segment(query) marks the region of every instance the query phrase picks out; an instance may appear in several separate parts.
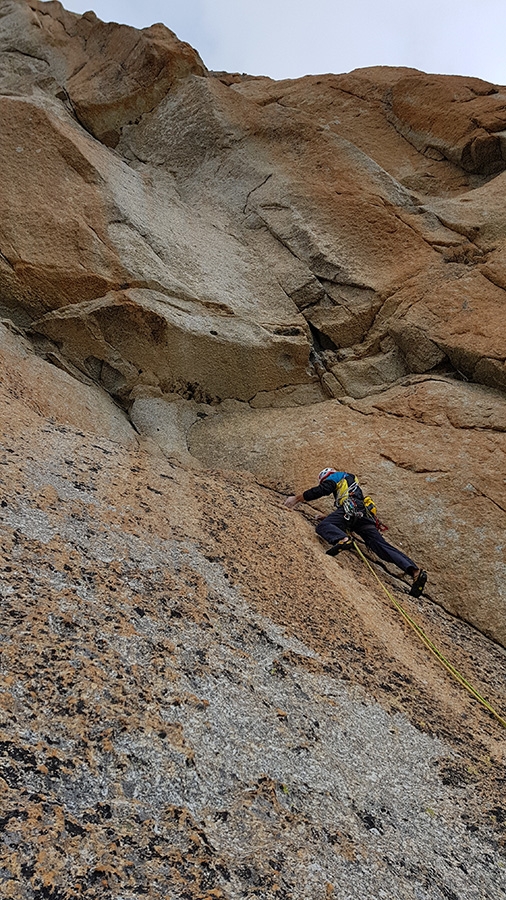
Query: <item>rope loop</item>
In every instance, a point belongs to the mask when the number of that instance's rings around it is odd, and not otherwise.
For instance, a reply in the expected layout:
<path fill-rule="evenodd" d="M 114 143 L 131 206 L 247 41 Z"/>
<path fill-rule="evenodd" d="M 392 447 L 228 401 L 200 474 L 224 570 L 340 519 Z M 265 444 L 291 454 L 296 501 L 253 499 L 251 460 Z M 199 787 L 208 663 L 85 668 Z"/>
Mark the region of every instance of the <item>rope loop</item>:
<path fill-rule="evenodd" d="M 428 649 L 439 661 L 447 670 L 471 695 L 475 699 L 506 729 L 506 719 L 498 713 L 492 706 L 467 680 L 442 653 L 434 644 L 421 627 L 415 622 L 404 608 L 394 597 L 383 583 L 370 563 L 360 549 L 355 540 L 353 540 L 353 546 L 361 559 L 362 559 L 394 606 Z"/>

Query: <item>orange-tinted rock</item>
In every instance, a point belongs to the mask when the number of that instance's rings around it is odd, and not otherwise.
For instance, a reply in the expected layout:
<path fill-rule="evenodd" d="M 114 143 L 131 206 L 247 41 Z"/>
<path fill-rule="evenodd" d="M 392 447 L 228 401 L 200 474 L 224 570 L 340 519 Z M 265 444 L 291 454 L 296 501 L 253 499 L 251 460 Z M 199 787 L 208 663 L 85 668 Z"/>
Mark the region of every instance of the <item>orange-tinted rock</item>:
<path fill-rule="evenodd" d="M 420 74 L 401 79 L 393 86 L 389 100 L 391 120 L 403 136 L 419 150 L 429 156 L 433 153 L 450 160 L 467 171 L 489 175 L 503 170 L 506 162 L 498 133 L 506 129 L 506 94 L 493 85 L 474 78 L 458 76 L 437 77 Z"/>
<path fill-rule="evenodd" d="M 48 3 L 32 0 L 29 5 L 42 32 L 41 39 L 51 56 L 54 69 L 62 80 L 61 89 L 62 99 L 67 100 L 81 123 L 106 145 L 113 147 L 117 144 L 123 125 L 134 121 L 157 104 L 177 80 L 193 74 L 205 75 L 205 67 L 197 53 L 161 23 L 139 31 L 133 27 L 101 22 L 91 10 L 80 17 L 68 12 L 57 2 Z"/>
<path fill-rule="evenodd" d="M 32 345 L 17 332 L 0 323 L 0 360 L 3 390 L 1 403 L 3 415 L 8 414 L 13 422 L 19 424 L 30 417 L 40 429 L 46 420 L 60 425 L 80 429 L 89 435 L 102 436 L 127 448 L 136 444 L 136 434 L 126 416 L 114 403 L 106 393 L 89 380 L 76 380 L 77 372 L 62 371 L 63 360 L 49 353 L 50 365 L 33 352 Z M 6 408 L 6 398 L 10 409 Z"/>
<path fill-rule="evenodd" d="M 500 727 L 427 651 L 359 560 L 326 558 L 308 522 L 284 508 L 282 497 L 245 472 L 191 471 L 113 427 L 112 401 L 97 388 L 90 391 L 38 358 L 11 331 L 2 344 L 0 483 L 0 580 L 2 627 L 1 757 L 3 895 L 11 900 L 37 893 L 99 899 L 106 895 L 142 896 L 152 900 L 184 893 L 188 900 L 247 896 L 252 886 L 282 883 L 288 896 L 324 897 L 331 882 L 359 897 L 369 868 L 371 892 L 410 896 L 413 876 L 405 865 L 408 838 L 410 865 L 438 869 L 438 884 L 493 893 L 497 890 L 503 822 L 489 811 L 502 809 L 505 748 Z M 505 660 L 500 648 L 426 599 L 412 602 L 394 579 L 388 586 L 451 661 L 500 710 L 504 708 Z M 428 794 L 438 805 L 425 811 Z M 318 858 L 317 882 L 311 876 Z"/>
<path fill-rule="evenodd" d="M 196 53 L 161 24 L 142 31 L 66 12 L 59 4 L 11 0 L 1 25 L 6 47 L 2 72 L 5 178 L 3 190 L 1 278 L 6 301 L 21 319 L 39 319 L 45 312 L 101 299 L 118 290 L 151 290 L 150 305 L 188 305 L 223 341 L 202 348 L 185 323 L 181 327 L 200 362 L 192 383 L 184 366 L 174 370 L 169 392 L 195 382 L 199 396 L 220 397 L 252 398 L 257 392 L 337 377 L 336 391 L 349 390 L 348 367 L 357 372 L 378 366 L 393 380 L 406 372 L 422 373 L 438 366 L 492 386 L 504 387 L 501 268 L 505 216 L 488 176 L 504 167 L 500 150 L 505 101 L 500 89 L 476 79 L 425 75 L 417 70 L 382 68 L 278 82 L 265 78 L 209 76 Z M 50 329 L 62 324 L 61 346 L 87 373 L 86 360 L 69 341 L 67 315 L 55 317 Z M 115 370 L 120 338 L 109 331 L 101 362 Z M 127 357 L 125 367 L 153 370 L 154 340 L 143 363 Z M 244 354 L 256 355 L 258 345 L 268 364 L 263 378 L 258 363 L 245 367 Z M 230 369 L 220 361 L 221 377 L 214 377 L 213 353 L 217 348 L 230 358 Z M 403 358 L 397 367 L 391 367 L 392 339 Z M 358 397 L 368 390 L 368 375 L 363 385 L 354 377 Z"/>
<path fill-rule="evenodd" d="M 496 896 L 500 884 L 504 761 L 501 725 L 430 655 L 359 558 L 326 558 L 310 509 L 294 514 L 283 506 L 285 494 L 313 483 L 317 470 L 331 462 L 353 468 L 376 499 L 392 539 L 429 570 L 428 588 L 420 601 L 407 596 L 407 583 L 371 565 L 461 674 L 504 716 L 505 571 L 503 542 L 506 404 L 502 392 L 463 379 L 504 386 L 504 174 L 497 174 L 505 144 L 502 93 L 474 79 L 447 79 L 389 67 L 285 81 L 207 73 L 196 53 L 161 25 L 140 31 L 67 13 L 58 2 L 3 0 L 0 16 L 0 87 L 2 162 L 0 225 L 0 428 L 0 589 L 2 613 L 1 770 L 3 847 L 2 888 L 7 898 L 186 897 L 190 900 L 252 896 L 413 896 L 414 874 L 438 871 L 438 889 L 447 896 Z"/>
<path fill-rule="evenodd" d="M 49 310 L 100 296 L 127 278 L 127 273 L 108 235 L 107 197 L 103 192 L 104 181 L 94 157 L 91 138 L 73 125 L 68 116 L 59 117 L 49 108 L 31 102 L 26 98 L 2 97 L 0 103 L 3 124 L 0 141 L 4 177 L 0 194 L 0 242 L 3 254 L 0 260 L 3 300 L 14 312 L 23 311 L 33 320 Z"/>
<path fill-rule="evenodd" d="M 370 401 L 371 422 L 381 413 L 373 398 L 408 376 L 432 371 L 504 390 L 506 384 L 503 259 L 506 234 L 502 186 L 506 175 L 489 176 L 503 167 L 494 149 L 504 124 L 503 91 L 477 79 L 426 75 L 415 70 L 382 68 L 278 82 L 267 79 L 207 74 L 196 53 L 161 25 L 141 31 L 100 21 L 91 13 L 79 18 L 58 5 L 12 0 L 0 24 L 6 42 L 1 80 L 3 178 L 0 221 L 2 298 L 8 314 L 47 338 L 46 355 L 65 360 L 128 406 L 136 401 L 140 427 L 156 439 L 153 408 L 163 412 L 167 439 L 185 459 L 187 421 L 172 395 L 198 403 L 233 399 L 259 406 L 309 404 L 325 396 Z M 438 395 L 442 411 L 453 384 L 446 379 Z M 461 614 L 471 617 L 474 598 Z M 207 462 L 214 456 L 212 446 L 203 453 Z"/>
<path fill-rule="evenodd" d="M 389 526 L 388 538 L 429 571 L 428 595 L 434 600 L 506 646 L 506 614 L 504 526 L 506 503 L 506 403 L 502 393 L 474 385 L 422 377 L 378 394 L 371 389 L 366 399 L 333 401 L 299 409 L 228 410 L 196 424 L 189 432 L 189 451 L 204 464 L 251 471 L 260 481 L 289 494 L 315 486 L 318 472 L 328 464 L 354 473 L 377 502 L 381 517 Z M 332 504 L 322 502 L 322 510 L 329 512 Z"/>

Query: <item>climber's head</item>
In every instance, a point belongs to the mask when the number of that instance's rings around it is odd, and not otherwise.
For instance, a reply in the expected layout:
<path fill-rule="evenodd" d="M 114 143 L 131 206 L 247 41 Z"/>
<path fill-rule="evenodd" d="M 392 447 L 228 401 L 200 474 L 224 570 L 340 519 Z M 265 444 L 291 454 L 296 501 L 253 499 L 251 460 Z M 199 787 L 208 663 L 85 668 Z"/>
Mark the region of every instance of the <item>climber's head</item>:
<path fill-rule="evenodd" d="M 320 484 L 327 479 L 330 475 L 336 473 L 334 472 L 338 471 L 331 467 L 326 467 L 320 472 L 318 476 L 318 480 Z"/>

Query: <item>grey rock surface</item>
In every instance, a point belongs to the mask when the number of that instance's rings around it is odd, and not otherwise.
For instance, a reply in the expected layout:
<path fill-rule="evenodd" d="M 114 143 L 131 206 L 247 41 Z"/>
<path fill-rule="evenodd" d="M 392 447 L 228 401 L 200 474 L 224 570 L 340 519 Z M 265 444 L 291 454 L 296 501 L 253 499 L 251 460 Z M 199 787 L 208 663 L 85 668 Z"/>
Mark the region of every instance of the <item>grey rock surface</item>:
<path fill-rule="evenodd" d="M 141 894 L 150 897 L 294 898 L 324 900 L 334 896 L 369 900 L 372 896 L 416 900 L 497 900 L 506 896 L 506 859 L 500 843 L 500 803 L 492 790 L 487 801 L 478 796 L 502 756 L 494 722 L 482 730 L 473 764 L 466 757 L 482 712 L 457 701 L 456 714 L 468 733 L 463 745 L 450 729 L 444 737 L 383 702 L 400 684 L 407 688 L 415 716 L 436 719 L 444 670 L 431 674 L 426 659 L 416 674 L 415 648 L 394 660 L 395 625 L 386 634 L 386 656 L 377 660 L 383 703 L 357 675 L 375 665 L 366 634 L 352 637 L 349 605 L 354 598 L 373 610 L 378 601 L 359 577 L 332 563 L 337 581 L 324 604 L 324 643 L 317 647 L 290 621 L 302 600 L 305 620 L 311 621 L 307 590 L 314 589 L 311 605 L 317 608 L 324 575 L 304 569 L 322 549 L 311 547 L 305 560 L 302 533 L 292 581 L 285 597 L 276 586 L 277 572 L 290 572 L 286 549 L 272 546 L 263 563 L 272 588 L 270 616 L 256 605 L 268 595 L 257 570 L 271 526 L 278 534 L 288 513 L 272 504 L 254 483 L 191 473 L 164 458 L 65 426 L 49 427 L 32 411 L 31 428 L 10 423 L 2 443 L 0 530 L 3 681 L 1 764 L 3 783 L 2 882 L 6 897 L 35 900 L 43 888 L 52 894 L 133 900 Z M 481 663 L 503 677 L 506 658 L 460 623 L 459 638 L 479 654 Z M 257 540 L 241 576 L 236 538 L 226 532 L 234 525 L 240 532 L 248 528 L 247 508 Z M 417 697 L 426 691 L 430 701 L 423 713 Z M 478 764 L 483 770 L 478 782 L 471 773 Z M 375 627 L 391 616 L 383 609 Z M 194 503 L 201 491 L 201 513 Z M 286 610 L 277 622 L 280 602 Z"/>

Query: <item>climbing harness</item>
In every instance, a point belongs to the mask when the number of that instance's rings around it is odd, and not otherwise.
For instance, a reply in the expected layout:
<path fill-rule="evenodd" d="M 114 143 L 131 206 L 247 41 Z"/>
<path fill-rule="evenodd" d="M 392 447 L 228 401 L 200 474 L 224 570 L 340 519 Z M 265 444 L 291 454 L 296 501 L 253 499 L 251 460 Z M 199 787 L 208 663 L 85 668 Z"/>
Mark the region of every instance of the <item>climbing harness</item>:
<path fill-rule="evenodd" d="M 344 517 L 346 521 L 350 521 L 353 516 L 362 517 L 362 513 L 358 508 L 357 501 L 353 496 L 360 488 L 358 481 L 354 476 L 344 472 L 339 472 L 333 469 L 322 470 L 319 476 L 320 485 L 324 481 L 328 481 L 332 483 L 334 496 L 334 504 L 336 508 L 342 508 L 344 512 Z"/>
<path fill-rule="evenodd" d="M 447 670 L 471 695 L 476 700 L 506 729 L 506 719 L 498 713 L 492 706 L 466 679 L 438 649 L 422 629 L 411 617 L 401 604 L 397 601 L 389 590 L 385 586 L 373 568 L 369 561 L 362 552 L 354 539 L 353 542 L 353 547 L 359 556 L 365 563 L 383 590 L 395 607 L 412 629 L 417 634 L 424 644 L 429 650 Z"/>
<path fill-rule="evenodd" d="M 358 479 L 354 475 L 328 467 L 320 472 L 318 476 L 319 483 L 328 482 L 332 484 L 335 507 L 343 509 L 345 521 L 350 522 L 353 517 L 360 518 L 364 516 L 373 520 L 379 532 L 388 530 L 387 526 L 380 522 L 374 500 L 369 496 L 363 497 Z"/>

